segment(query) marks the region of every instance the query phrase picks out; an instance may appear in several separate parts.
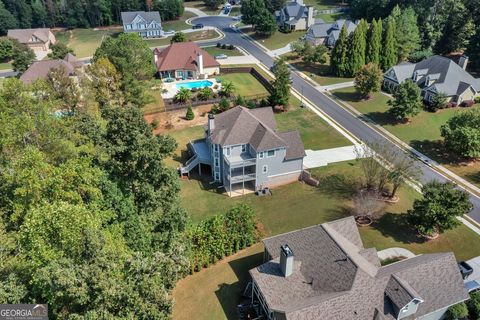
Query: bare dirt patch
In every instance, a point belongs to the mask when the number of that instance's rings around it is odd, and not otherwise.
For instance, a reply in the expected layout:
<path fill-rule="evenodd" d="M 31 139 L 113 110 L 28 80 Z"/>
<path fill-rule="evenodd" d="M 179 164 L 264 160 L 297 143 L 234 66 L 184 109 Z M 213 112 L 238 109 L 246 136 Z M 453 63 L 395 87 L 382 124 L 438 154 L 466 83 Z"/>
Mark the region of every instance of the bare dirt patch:
<path fill-rule="evenodd" d="M 195 115 L 194 119 L 189 121 L 185 119 L 186 109 L 174 110 L 175 111 L 162 112 L 146 115 L 145 114 L 145 119 L 148 123 L 152 123 L 155 119 L 157 121 L 158 125 L 154 132 L 156 134 L 163 133 L 167 131 L 181 129 L 188 127 L 198 126 L 206 123 L 207 119 L 207 113 L 211 110 L 212 106 L 213 105 L 206 105 L 200 106 L 193 108 L 194 115 Z"/>

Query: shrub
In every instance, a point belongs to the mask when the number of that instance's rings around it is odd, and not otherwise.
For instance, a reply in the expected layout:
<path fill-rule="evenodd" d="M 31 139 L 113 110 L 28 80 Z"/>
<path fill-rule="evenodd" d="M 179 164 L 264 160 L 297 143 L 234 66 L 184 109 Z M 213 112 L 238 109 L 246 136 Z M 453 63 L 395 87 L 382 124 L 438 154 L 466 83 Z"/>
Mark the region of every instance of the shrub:
<path fill-rule="evenodd" d="M 229 109 L 230 107 L 230 101 L 225 98 L 222 98 L 219 102 L 218 107 L 219 105 L 220 112 L 223 112 Z"/>
<path fill-rule="evenodd" d="M 222 44 L 221 48 L 223 49 L 227 49 L 227 45 L 226 44 Z"/>
<path fill-rule="evenodd" d="M 464 302 L 451 306 L 448 310 L 447 315 L 448 315 L 448 319 L 453 320 L 462 319 L 466 318 L 469 314 L 469 312 L 467 306 Z"/>
<path fill-rule="evenodd" d="M 216 46 L 217 48 L 221 48 L 221 46 L 222 46 L 220 42 L 217 42 Z"/>
<path fill-rule="evenodd" d="M 246 104 L 245 99 L 241 96 L 237 96 L 235 99 L 235 105 L 238 106 L 245 106 Z"/>
<path fill-rule="evenodd" d="M 237 251 L 251 245 L 257 241 L 258 237 L 255 214 L 252 208 L 245 204 L 240 204 L 233 207 L 225 214 L 212 217 L 203 221 L 187 230 L 187 238 L 191 245 L 191 251 L 190 260 L 192 271 L 197 271 Z"/>
<path fill-rule="evenodd" d="M 235 48 L 235 46 L 231 44 L 228 46 L 229 51 L 230 50 L 234 50 Z"/>
<path fill-rule="evenodd" d="M 472 319 L 476 319 L 480 318 L 480 292 L 476 292 L 470 295 L 470 299 L 467 303 L 467 306 L 469 311 L 469 315 L 470 315 Z"/>
<path fill-rule="evenodd" d="M 159 123 L 158 119 L 155 118 L 150 124 L 151 128 L 154 130 L 158 128 Z"/>
<path fill-rule="evenodd" d="M 474 101 L 476 102 L 474 103 L 480 103 L 480 96 L 479 96 L 477 97 L 476 97 Z"/>
<path fill-rule="evenodd" d="M 260 103 L 260 107 L 268 107 L 269 105 L 269 103 L 267 99 L 263 98 L 264 99 L 261 99 Z"/>
<path fill-rule="evenodd" d="M 472 100 L 467 100 L 463 101 L 460 105 L 462 107 L 471 107 L 476 103 Z"/>
<path fill-rule="evenodd" d="M 246 104 L 247 108 L 252 109 L 256 108 L 256 104 L 254 100 L 248 100 Z"/>
<path fill-rule="evenodd" d="M 194 119 L 194 117 L 195 117 L 193 112 L 192 107 L 190 104 L 187 109 L 186 116 L 185 115 L 186 120 L 190 120 L 189 121 Z"/>

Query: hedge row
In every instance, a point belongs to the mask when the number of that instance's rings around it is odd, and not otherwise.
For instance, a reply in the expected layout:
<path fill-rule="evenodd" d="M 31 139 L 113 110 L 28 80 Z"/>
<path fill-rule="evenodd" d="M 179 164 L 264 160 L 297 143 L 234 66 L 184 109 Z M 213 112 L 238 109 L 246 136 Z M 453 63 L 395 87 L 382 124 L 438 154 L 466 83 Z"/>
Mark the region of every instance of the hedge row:
<path fill-rule="evenodd" d="M 259 237 L 256 227 L 256 221 L 255 214 L 252 208 L 245 204 L 240 204 L 233 207 L 225 214 L 215 216 L 201 222 L 200 224 L 193 226 L 187 231 L 187 235 L 191 243 L 191 254 L 190 261 L 192 273 L 200 270 L 204 267 L 208 267 L 211 263 L 215 263 L 219 260 L 255 243 Z"/>

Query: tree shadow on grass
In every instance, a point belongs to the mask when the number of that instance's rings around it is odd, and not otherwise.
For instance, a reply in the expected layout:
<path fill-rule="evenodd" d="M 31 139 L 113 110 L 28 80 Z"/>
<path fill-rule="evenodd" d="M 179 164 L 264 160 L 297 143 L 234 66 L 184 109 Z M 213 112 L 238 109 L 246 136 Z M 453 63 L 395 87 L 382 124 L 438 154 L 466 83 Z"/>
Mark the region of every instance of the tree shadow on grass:
<path fill-rule="evenodd" d="M 396 125 L 401 123 L 393 117 L 388 111 L 384 111 L 386 112 L 370 112 L 366 114 L 365 115 L 376 123 L 382 126 L 387 125 Z"/>
<path fill-rule="evenodd" d="M 334 92 L 334 95 L 341 100 L 348 102 L 360 102 L 363 98 L 363 96 L 359 93 L 355 91 L 351 92 L 350 92 L 336 91 L 338 92 Z"/>
<path fill-rule="evenodd" d="M 183 164 L 184 163 L 191 157 L 191 154 L 187 148 L 185 146 L 185 149 L 182 149 L 180 153 L 180 155 L 176 154 L 173 155 L 172 159 L 175 161 Z"/>
<path fill-rule="evenodd" d="M 462 160 L 456 157 L 449 152 L 445 147 L 441 140 L 414 140 L 409 143 L 415 149 L 426 155 L 441 164 L 452 163 L 457 163 Z"/>
<path fill-rule="evenodd" d="M 346 176 L 342 174 L 332 174 L 318 179 L 319 181 L 318 191 L 324 194 L 330 195 L 335 197 L 346 198 L 351 198 L 360 188 L 361 183 L 360 183 L 359 179 L 350 176 Z"/>
<path fill-rule="evenodd" d="M 253 268 L 262 264 L 263 262 L 263 252 L 255 253 L 255 254 L 230 261 L 229 265 L 239 280 L 239 281 L 230 284 L 226 283 L 221 283 L 215 293 L 228 319 L 238 319 L 237 309 L 237 305 L 244 300 L 243 293 L 250 278 L 248 271 Z"/>
<path fill-rule="evenodd" d="M 411 227 L 408 223 L 406 214 L 402 214 L 386 213 L 377 221 L 371 226 L 379 231 L 384 236 L 393 238 L 397 242 L 405 244 L 417 243 L 421 243 L 425 242 L 425 239 L 419 236 Z"/>

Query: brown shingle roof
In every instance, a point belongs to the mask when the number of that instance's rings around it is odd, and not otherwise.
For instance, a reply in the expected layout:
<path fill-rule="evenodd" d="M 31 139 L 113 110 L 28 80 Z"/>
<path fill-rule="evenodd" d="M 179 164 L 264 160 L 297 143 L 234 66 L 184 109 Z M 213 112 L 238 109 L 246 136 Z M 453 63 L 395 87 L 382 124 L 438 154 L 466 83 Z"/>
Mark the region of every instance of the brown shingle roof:
<path fill-rule="evenodd" d="M 46 79 L 50 71 L 54 69 L 62 69 L 65 73 L 65 75 L 69 76 L 74 75 L 75 71 L 74 66 L 64 60 L 57 59 L 59 60 L 44 60 L 35 62 L 21 75 L 20 79 L 25 83 L 31 83 L 39 79 Z"/>
<path fill-rule="evenodd" d="M 179 69 L 190 70 L 197 70 L 197 54 L 203 54 L 203 64 L 205 68 L 216 67 L 220 65 L 214 58 L 204 50 L 199 48 L 195 42 L 183 42 L 181 43 L 174 43 L 162 50 L 157 48 L 153 51 L 157 58 L 156 66 L 158 71 L 181 70 Z"/>
<path fill-rule="evenodd" d="M 27 43 L 31 42 L 30 39 L 34 36 L 40 40 L 45 43 L 49 40 L 49 36 L 50 30 L 49 28 L 38 28 L 36 29 L 14 29 L 8 30 L 7 36 L 11 38 L 17 39 L 20 43 Z"/>
<path fill-rule="evenodd" d="M 359 235 L 353 217 L 344 219 L 295 231 L 270 238 L 264 240 L 265 252 L 272 260 L 261 266 L 250 270 L 250 274 L 264 297 L 269 308 L 286 315 L 281 318 L 298 320 L 329 319 L 343 320 L 360 319 L 396 319 L 395 310 L 392 306 L 392 302 L 403 307 L 413 297 L 423 300 L 419 305 L 414 317 L 419 317 L 464 300 L 468 298 L 456 261 L 452 253 L 430 254 L 421 255 L 382 267 L 378 266 L 378 261 L 371 257 L 373 251 L 364 249 L 362 244 L 358 245 Z M 288 244 L 294 253 L 294 273 L 285 279 L 279 271 L 278 260 L 280 245 Z"/>

